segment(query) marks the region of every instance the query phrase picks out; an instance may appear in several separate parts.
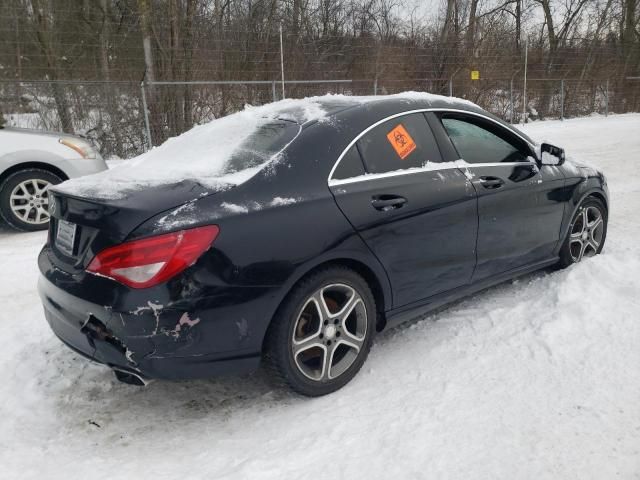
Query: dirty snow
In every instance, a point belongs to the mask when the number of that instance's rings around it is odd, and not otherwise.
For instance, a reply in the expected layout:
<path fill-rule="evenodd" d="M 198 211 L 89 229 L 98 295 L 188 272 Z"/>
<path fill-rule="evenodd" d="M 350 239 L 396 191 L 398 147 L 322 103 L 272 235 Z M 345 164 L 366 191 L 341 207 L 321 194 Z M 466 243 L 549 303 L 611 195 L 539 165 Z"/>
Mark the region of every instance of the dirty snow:
<path fill-rule="evenodd" d="M 562 272 L 539 272 L 478 294 L 421 321 L 380 334 L 361 373 L 342 390 L 322 399 L 305 399 L 272 387 L 262 372 L 249 377 L 173 383 L 157 382 L 143 389 L 118 383 L 107 369 L 89 363 L 59 343 L 47 327 L 35 289 L 37 276 L 36 255 L 47 234 L 18 234 L 0 231 L 2 348 L 0 352 L 0 479 L 127 479 L 150 478 L 282 479 L 297 478 L 330 479 L 638 479 L 640 475 L 640 314 L 640 173 L 640 114 L 530 124 L 524 130 L 536 139 L 546 139 L 565 147 L 570 155 L 603 168 L 613 196 L 609 232 L 604 254 Z"/>

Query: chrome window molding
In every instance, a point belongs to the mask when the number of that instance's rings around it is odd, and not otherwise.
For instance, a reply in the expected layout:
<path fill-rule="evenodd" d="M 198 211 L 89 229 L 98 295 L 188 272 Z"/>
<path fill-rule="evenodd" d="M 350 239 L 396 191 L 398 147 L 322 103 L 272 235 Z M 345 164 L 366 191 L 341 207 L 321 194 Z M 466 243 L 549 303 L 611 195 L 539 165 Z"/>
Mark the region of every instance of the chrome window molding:
<path fill-rule="evenodd" d="M 398 176 L 423 173 L 426 172 L 437 172 L 445 170 L 459 170 L 464 172 L 464 170 L 482 167 L 503 166 L 513 166 L 531 165 L 537 169 L 537 164 L 529 161 L 513 162 L 478 163 L 472 164 L 461 159 L 455 162 L 462 162 L 455 165 L 450 164 L 454 162 L 442 162 L 441 167 L 434 168 L 431 166 L 420 168 L 414 168 L 403 170 L 399 170 L 376 174 L 367 174 L 345 179 L 331 179 L 329 182 L 329 187 L 366 181 L 372 181 L 380 179 Z M 432 165 L 437 165 L 439 162 L 432 162 Z"/>
<path fill-rule="evenodd" d="M 469 163 L 465 162 L 464 168 L 486 167 L 497 166 L 514 166 L 529 165 L 538 166 L 535 162 L 530 161 L 526 161 L 512 162 L 506 162 L 484 163 Z"/>
<path fill-rule="evenodd" d="M 457 109 L 441 108 L 430 108 L 409 110 L 391 115 L 380 120 L 371 125 L 358 134 L 347 146 L 342 152 L 334 164 L 330 172 L 327 180 L 329 186 L 373 180 L 394 176 L 446 169 L 459 168 L 458 166 L 449 166 L 449 162 L 443 162 L 448 165 L 440 169 L 428 168 L 401 170 L 376 174 L 367 174 L 363 176 L 354 177 L 346 179 L 332 179 L 333 174 L 347 152 L 354 146 L 357 141 L 370 131 L 381 124 L 396 118 L 416 113 L 435 112 L 445 112 L 460 113 L 478 117 L 489 121 L 501 128 L 506 130 L 526 143 L 533 153 L 535 149 L 531 142 L 516 131 L 504 125 L 492 118 L 480 113 Z M 466 163 L 465 168 L 483 167 L 502 165 L 521 165 L 535 162 L 524 162 L 484 163 Z"/>
<path fill-rule="evenodd" d="M 436 172 L 444 170 L 453 170 L 466 167 L 463 165 L 451 165 L 451 162 L 442 163 L 442 166 L 434 168 L 431 165 L 439 165 L 437 164 L 441 162 L 433 162 L 429 165 L 421 168 L 413 168 L 402 170 L 398 170 L 375 174 L 367 174 L 345 179 L 331 179 L 329 182 L 329 186 L 335 186 L 366 181 L 370 181 L 384 178 L 429 172 Z"/>

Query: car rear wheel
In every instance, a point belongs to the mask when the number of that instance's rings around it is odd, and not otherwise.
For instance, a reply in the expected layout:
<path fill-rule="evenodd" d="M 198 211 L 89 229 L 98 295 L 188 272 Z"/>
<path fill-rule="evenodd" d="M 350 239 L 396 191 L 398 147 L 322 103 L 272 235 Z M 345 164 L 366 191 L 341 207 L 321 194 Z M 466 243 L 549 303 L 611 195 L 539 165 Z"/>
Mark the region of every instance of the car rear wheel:
<path fill-rule="evenodd" d="M 299 393 L 309 396 L 318 396 L 330 393 L 342 387 L 354 377 L 366 360 L 375 332 L 376 308 L 374 298 L 366 281 L 353 271 L 342 267 L 331 267 L 319 271 L 306 278 L 294 288 L 278 311 L 268 332 L 265 347 L 265 361 L 281 381 Z"/>
<path fill-rule="evenodd" d="M 62 179 L 53 173 L 40 169 L 28 169 L 16 172 L 9 176 L 0 187 L 0 213 L 3 219 L 13 228 L 25 231 L 34 231 L 47 229 L 49 220 L 49 201 L 48 190 L 50 186 L 60 183 Z"/>
<path fill-rule="evenodd" d="M 608 217 L 606 209 L 602 201 L 594 197 L 587 197 L 583 202 L 575 213 L 565 240 L 560 252 L 560 267 L 566 267 L 574 263 L 578 263 L 584 259 L 599 254 L 602 250 L 606 237 Z"/>

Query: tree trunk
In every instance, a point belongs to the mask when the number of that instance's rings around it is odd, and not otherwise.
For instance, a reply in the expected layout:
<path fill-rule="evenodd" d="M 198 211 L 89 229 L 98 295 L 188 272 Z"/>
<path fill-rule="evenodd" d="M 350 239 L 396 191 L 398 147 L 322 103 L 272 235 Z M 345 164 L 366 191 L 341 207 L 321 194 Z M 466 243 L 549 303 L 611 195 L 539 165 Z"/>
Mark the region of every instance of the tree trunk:
<path fill-rule="evenodd" d="M 38 0 L 31 0 L 31 3 L 35 18 L 36 26 L 36 36 L 40 49 L 46 58 L 47 72 L 50 80 L 56 82 L 60 77 L 59 72 L 58 57 L 53 44 L 53 33 L 50 23 L 52 16 L 51 5 L 46 1 L 44 5 Z M 52 94 L 55 104 L 62 131 L 68 133 L 73 133 L 73 125 L 68 103 L 64 90 L 59 83 L 52 83 Z"/>
<path fill-rule="evenodd" d="M 145 79 L 150 82 L 155 82 L 155 75 L 153 57 L 151 45 L 152 33 L 151 23 L 150 0 L 138 0 L 138 5 L 139 11 L 144 54 L 145 68 Z"/>
<path fill-rule="evenodd" d="M 465 44 L 468 55 L 472 57 L 475 56 L 474 48 L 475 44 L 476 22 L 477 9 L 479 0 L 470 0 L 469 11 L 469 15 L 468 26 L 466 34 L 466 39 Z"/>
<path fill-rule="evenodd" d="M 170 33 L 169 44 L 169 58 L 170 78 L 174 81 L 181 81 L 180 42 L 180 32 L 181 14 L 178 0 L 169 0 L 169 17 Z M 184 131 L 184 127 L 183 122 L 184 118 L 183 109 L 184 108 L 182 90 L 181 86 L 176 85 L 170 87 L 169 97 L 173 97 L 173 102 L 169 102 L 171 111 L 168 116 L 170 130 L 172 136 L 178 135 Z"/>
<path fill-rule="evenodd" d="M 632 51 L 635 38 L 636 8 L 636 0 L 624 0 L 624 18 L 623 43 L 625 50 L 625 52 L 628 56 Z"/>
<path fill-rule="evenodd" d="M 185 81 L 193 81 L 193 73 L 192 69 L 193 65 L 194 31 L 194 19 L 197 0 L 187 0 L 186 5 L 186 11 L 184 39 L 183 44 L 184 50 L 183 69 Z M 186 84 L 184 92 L 184 129 L 190 129 L 193 125 L 193 105 L 192 86 Z"/>
<path fill-rule="evenodd" d="M 102 27 L 99 34 L 100 52 L 100 60 L 102 79 L 106 81 L 110 81 L 109 54 L 108 55 L 110 28 L 110 19 L 107 0 L 100 0 L 100 7 L 102 11 L 103 18 Z"/>
<path fill-rule="evenodd" d="M 521 36 L 522 14 L 522 0 L 516 0 L 516 7 L 515 20 L 516 24 L 515 39 L 516 51 L 519 52 L 521 48 Z"/>
<path fill-rule="evenodd" d="M 547 64 L 548 69 L 554 56 L 558 46 L 558 41 L 555 30 L 554 22 L 554 18 L 552 14 L 550 4 L 550 0 L 540 0 L 543 10 L 548 33 L 549 44 L 550 50 L 549 58 Z"/>
<path fill-rule="evenodd" d="M 145 72 L 144 81 L 153 83 L 156 79 L 155 74 L 154 62 L 152 48 L 152 34 L 150 0 L 138 0 L 138 5 L 144 54 Z M 151 142 L 155 145 L 162 142 L 162 121 L 159 114 L 157 106 L 157 97 L 155 87 L 151 84 L 146 88 L 147 106 L 149 111 L 151 136 Z"/>
<path fill-rule="evenodd" d="M 293 8 L 292 17 L 293 15 L 292 24 L 292 31 L 294 38 L 298 38 L 297 37 L 299 33 L 300 15 L 301 8 L 300 5 L 301 0 L 293 0 Z"/>
<path fill-rule="evenodd" d="M 21 38 L 19 26 L 19 19 L 16 14 L 15 21 L 15 42 L 16 48 L 15 46 L 16 62 L 16 74 L 18 79 L 23 79 L 22 70 L 22 63 L 21 42 Z"/>

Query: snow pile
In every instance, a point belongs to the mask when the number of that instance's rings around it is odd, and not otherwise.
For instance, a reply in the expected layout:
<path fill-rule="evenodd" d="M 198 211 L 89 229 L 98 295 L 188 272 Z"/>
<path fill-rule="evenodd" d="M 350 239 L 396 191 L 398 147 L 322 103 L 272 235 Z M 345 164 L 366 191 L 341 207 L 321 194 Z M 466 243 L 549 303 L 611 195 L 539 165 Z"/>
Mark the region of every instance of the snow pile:
<path fill-rule="evenodd" d="M 416 101 L 437 102 L 441 102 L 453 105 L 456 104 L 464 104 L 480 108 L 478 105 L 468 100 L 462 98 L 450 96 L 446 96 L 420 91 L 407 91 L 399 93 L 381 96 L 345 96 L 344 99 L 351 99 L 358 103 L 367 103 L 389 99 L 393 99 L 402 100 L 408 102 Z"/>
<path fill-rule="evenodd" d="M 640 472 L 640 256 L 640 178 L 637 173 L 640 144 L 640 114 L 539 123 L 523 128 L 535 138 L 547 138 L 577 158 L 583 158 L 606 171 L 612 197 L 608 237 L 603 254 L 560 272 L 540 272 L 483 292 L 419 321 L 378 335 L 366 365 L 350 385 L 326 398 L 305 399 L 274 388 L 261 372 L 248 378 L 229 377 L 203 381 L 155 382 L 144 389 L 120 384 L 108 369 L 91 363 L 65 347 L 48 328 L 36 291 L 38 249 L 46 240 L 46 233 L 19 234 L 0 231 L 0 301 L 3 344 L 0 352 L 0 479 L 66 479 L 210 478 L 239 479 L 337 478 L 390 479 L 637 479 Z"/>

